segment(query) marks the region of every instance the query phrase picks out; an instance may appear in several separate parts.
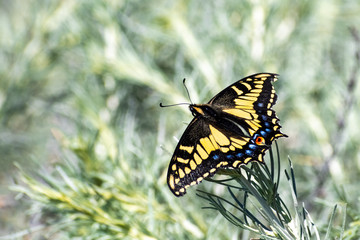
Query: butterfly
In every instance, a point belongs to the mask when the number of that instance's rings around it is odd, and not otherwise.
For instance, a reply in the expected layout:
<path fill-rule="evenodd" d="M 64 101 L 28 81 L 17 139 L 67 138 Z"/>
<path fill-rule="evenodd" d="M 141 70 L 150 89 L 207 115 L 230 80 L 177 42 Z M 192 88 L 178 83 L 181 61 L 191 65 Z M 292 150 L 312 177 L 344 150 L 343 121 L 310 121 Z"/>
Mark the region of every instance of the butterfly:
<path fill-rule="evenodd" d="M 277 74 L 267 73 L 259 73 L 244 78 L 236 82 L 223 90 L 215 96 L 206 104 L 189 104 L 189 108 L 194 118 L 187 127 L 185 131 L 177 145 L 169 165 L 167 176 L 167 182 L 170 189 L 175 196 L 182 196 L 186 193 L 186 189 L 201 182 L 205 178 L 212 177 L 220 168 L 238 168 L 242 165 L 253 161 L 264 162 L 263 157 L 265 153 L 275 139 L 287 136 L 280 131 L 281 126 L 274 110 L 271 109 L 276 102 L 277 98 L 272 82 L 277 80 Z"/>

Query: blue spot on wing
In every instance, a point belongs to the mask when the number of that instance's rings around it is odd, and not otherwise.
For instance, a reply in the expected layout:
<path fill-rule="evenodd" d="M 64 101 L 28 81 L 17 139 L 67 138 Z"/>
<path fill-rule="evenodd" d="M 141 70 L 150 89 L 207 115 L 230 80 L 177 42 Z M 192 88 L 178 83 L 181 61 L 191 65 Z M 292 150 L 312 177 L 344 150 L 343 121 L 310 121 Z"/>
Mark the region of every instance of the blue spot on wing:
<path fill-rule="evenodd" d="M 251 149 L 256 149 L 257 147 L 257 146 L 253 144 L 249 144 L 248 147 Z"/>
<path fill-rule="evenodd" d="M 245 153 L 250 156 L 252 156 L 253 152 L 254 151 L 248 150 L 246 150 Z"/>
<path fill-rule="evenodd" d="M 214 160 L 219 160 L 219 155 L 215 154 L 213 157 Z"/>
<path fill-rule="evenodd" d="M 263 137 L 267 137 L 268 133 L 262 130 L 261 129 L 260 133 Z"/>
<path fill-rule="evenodd" d="M 243 157 L 244 154 L 242 153 L 237 153 L 235 156 L 239 158 Z"/>

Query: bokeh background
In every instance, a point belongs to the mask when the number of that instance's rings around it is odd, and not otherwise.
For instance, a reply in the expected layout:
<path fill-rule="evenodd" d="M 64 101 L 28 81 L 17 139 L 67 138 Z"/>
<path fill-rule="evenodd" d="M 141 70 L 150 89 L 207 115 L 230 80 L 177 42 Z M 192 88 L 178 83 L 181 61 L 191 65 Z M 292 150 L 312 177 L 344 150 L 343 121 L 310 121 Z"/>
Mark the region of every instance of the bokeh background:
<path fill-rule="evenodd" d="M 192 117 L 186 106 L 161 109 L 159 102 L 167 104 L 189 102 L 181 79 L 186 78 L 192 102 L 204 103 L 221 90 L 238 79 L 257 72 L 271 72 L 280 74 L 279 80 L 275 83 L 278 99 L 275 109 L 288 138 L 278 141 L 282 160 L 286 166 L 288 155 L 294 164 L 299 200 L 306 203 L 315 224 L 321 229 L 326 229 L 335 203 L 344 206 L 335 214 L 340 220 L 333 227 L 347 231 L 350 240 L 359 238 L 360 154 L 360 86 L 360 5 L 358 0 L 251 1 L 221 0 L 207 1 L 125 0 L 87 1 L 51 0 L 0 0 L 0 235 L 5 239 L 72 239 L 84 235 L 88 239 L 232 239 L 247 238 L 248 234 L 232 225 L 216 212 L 200 208 L 207 205 L 196 196 L 196 188 L 214 190 L 211 183 L 205 182 L 188 190 L 188 194 L 182 198 L 172 196 L 166 185 L 166 172 L 170 158 L 179 137 Z M 284 187 L 279 194 L 290 195 Z M 339 227 L 344 222 L 344 228 Z"/>

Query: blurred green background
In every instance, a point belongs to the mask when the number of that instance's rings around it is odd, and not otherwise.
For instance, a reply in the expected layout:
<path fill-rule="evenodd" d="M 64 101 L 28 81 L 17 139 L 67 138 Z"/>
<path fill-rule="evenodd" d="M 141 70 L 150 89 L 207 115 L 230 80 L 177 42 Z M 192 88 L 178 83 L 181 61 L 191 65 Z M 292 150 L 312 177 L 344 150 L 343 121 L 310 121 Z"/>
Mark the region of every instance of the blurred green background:
<path fill-rule="evenodd" d="M 112 239 L 106 235 L 112 231 L 112 238 L 145 239 L 237 239 L 248 236 L 214 212 L 202 209 L 205 205 L 195 194 L 197 186 L 191 188 L 183 199 L 172 196 L 166 185 L 166 170 L 176 143 L 192 116 L 186 106 L 161 109 L 159 103 L 169 104 L 189 101 L 181 81 L 186 78 L 192 101 L 198 103 L 206 102 L 219 91 L 240 78 L 259 72 L 271 72 L 281 74 L 275 85 L 278 97 L 275 109 L 288 138 L 279 140 L 282 160 L 286 165 L 288 155 L 292 159 L 296 174 L 300 201 L 307 203 L 314 222 L 320 227 L 327 228 L 329 214 L 336 203 L 347 203 L 346 228 L 358 237 L 359 222 L 360 140 L 359 66 L 360 48 L 360 5 L 358 0 L 252 1 L 221 0 L 213 1 L 141 1 L 109 0 L 105 1 L 33 0 L 0 0 L 0 235 L 13 239 L 69 239 L 86 235 L 90 239 Z M 85 217 L 95 213 L 106 218 L 92 222 Z M 211 190 L 211 183 L 202 183 L 199 188 Z M 100 204 L 107 212 L 103 214 L 95 207 Z M 30 229 L 36 232 L 26 236 L 22 231 Z M 96 186 L 96 195 L 89 187 Z"/>

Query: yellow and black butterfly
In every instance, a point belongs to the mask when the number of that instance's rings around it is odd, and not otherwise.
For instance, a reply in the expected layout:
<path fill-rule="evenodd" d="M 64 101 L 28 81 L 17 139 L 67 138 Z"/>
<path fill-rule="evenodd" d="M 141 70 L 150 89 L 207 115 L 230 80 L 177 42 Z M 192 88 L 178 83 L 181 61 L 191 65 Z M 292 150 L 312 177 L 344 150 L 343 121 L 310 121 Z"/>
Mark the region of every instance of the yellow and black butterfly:
<path fill-rule="evenodd" d="M 189 108 L 192 113 L 194 118 L 188 126 L 178 144 L 171 159 L 168 170 L 167 179 L 168 185 L 171 191 L 177 196 L 181 196 L 185 194 L 188 187 L 200 183 L 204 178 L 213 176 L 219 168 L 237 168 L 252 161 L 264 162 L 263 157 L 265 152 L 270 146 L 274 139 L 281 137 L 286 137 L 286 135 L 280 132 L 280 127 L 279 120 L 274 112 L 271 108 L 275 103 L 277 99 L 272 82 L 277 80 L 277 74 L 267 73 L 259 73 L 244 78 L 238 81 L 226 88 L 215 96 L 206 104 L 190 104 Z"/>

